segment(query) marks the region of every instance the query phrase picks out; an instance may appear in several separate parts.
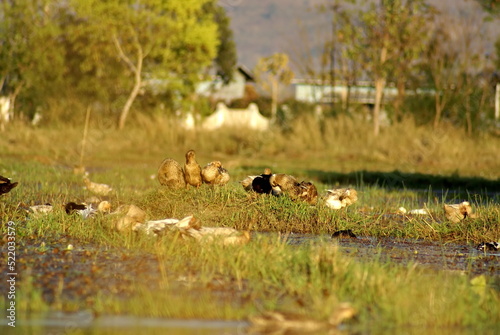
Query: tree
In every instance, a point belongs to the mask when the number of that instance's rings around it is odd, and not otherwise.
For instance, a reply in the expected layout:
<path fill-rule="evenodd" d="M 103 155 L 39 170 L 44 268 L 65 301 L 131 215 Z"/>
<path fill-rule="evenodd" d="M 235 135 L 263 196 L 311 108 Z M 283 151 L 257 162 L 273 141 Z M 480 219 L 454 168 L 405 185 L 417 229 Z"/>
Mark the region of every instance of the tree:
<path fill-rule="evenodd" d="M 408 83 L 412 77 L 416 75 L 417 64 L 422 62 L 422 57 L 426 50 L 429 42 L 432 30 L 430 26 L 435 12 L 434 8 L 428 5 L 422 0 L 409 0 L 398 9 L 398 19 L 395 24 L 391 29 L 395 29 L 394 34 L 394 39 L 391 43 L 395 53 L 393 60 L 393 73 L 392 73 L 397 90 L 397 95 L 394 104 L 395 119 L 398 120 L 401 116 L 401 110 L 406 94 L 406 90 Z"/>
<path fill-rule="evenodd" d="M 234 71 L 237 65 L 237 56 L 236 47 L 233 36 L 233 32 L 230 27 L 230 18 L 227 16 L 225 8 L 217 4 L 216 1 L 211 1 L 206 6 L 206 10 L 214 15 L 214 20 L 217 24 L 218 29 L 219 43 L 217 50 L 217 55 L 214 61 L 217 69 L 217 75 L 221 77 L 224 83 L 229 83 L 233 78 Z"/>
<path fill-rule="evenodd" d="M 0 9 L 1 20 L 0 27 L 0 89 L 9 95 L 11 103 L 10 108 L 14 110 L 15 101 L 19 94 L 27 90 L 36 91 L 39 97 L 48 95 L 56 91 L 58 85 L 46 85 L 47 81 L 54 83 L 62 81 L 65 75 L 64 62 L 64 50 L 58 42 L 62 32 L 59 26 L 55 24 L 61 13 L 61 8 L 56 1 L 42 0 L 35 2 L 28 0 L 19 0 L 17 1 L 2 1 Z"/>
<path fill-rule="evenodd" d="M 288 65 L 289 59 L 287 55 L 282 53 L 276 53 L 271 56 L 260 58 L 255 68 L 254 73 L 256 77 L 256 80 L 263 88 L 271 93 L 271 119 L 274 121 L 276 117 L 279 89 L 279 85 L 282 84 L 289 85 L 294 76 L 294 74 Z"/>
<path fill-rule="evenodd" d="M 115 83 L 130 91 L 119 117 L 118 128 L 123 129 L 133 103 L 141 91 L 148 88 L 148 79 L 168 80 L 170 88 L 180 90 L 184 87 L 192 87 L 199 79 L 199 74 L 215 57 L 218 44 L 217 27 L 212 16 L 203 9 L 208 0 L 181 1 L 183 2 L 159 0 L 145 2 L 120 0 L 107 1 L 93 0 L 83 1 L 73 0 L 72 4 L 78 16 L 84 20 L 87 29 L 80 31 L 84 34 L 93 29 L 95 35 L 91 36 L 86 35 L 91 45 L 95 43 L 100 44 L 104 40 L 108 47 L 102 50 L 88 46 L 92 52 L 89 56 L 97 60 L 119 59 L 124 71 L 130 74 L 129 81 Z"/>
<path fill-rule="evenodd" d="M 364 50 L 363 54 L 365 59 L 363 63 L 364 67 L 370 74 L 374 82 L 375 90 L 375 101 L 373 113 L 373 127 L 374 135 L 378 137 L 380 130 L 380 115 L 383 93 L 391 68 L 390 57 L 395 55 L 391 53 L 390 44 L 394 31 L 390 29 L 396 18 L 396 7 L 395 3 L 389 0 L 380 0 L 379 7 L 372 3 L 370 10 L 362 14 L 362 19 L 364 26 L 364 37 L 361 45 Z"/>
<path fill-rule="evenodd" d="M 426 24 L 432 12 L 423 0 L 378 0 L 378 6 L 375 2 L 371 3 L 370 11 L 361 14 L 363 34 L 361 46 L 364 57 L 363 65 L 365 69 L 372 78 L 375 86 L 375 102 L 373 115 L 374 129 L 374 136 L 378 135 L 380 130 L 379 119 L 383 94 L 387 81 L 393 76 L 397 79 L 398 95 L 396 102 L 396 108 L 398 113 L 404 98 L 406 82 L 415 65 L 415 61 L 422 54 L 427 39 Z"/>
<path fill-rule="evenodd" d="M 458 51 L 450 46 L 451 42 L 451 38 L 448 31 L 444 28 L 444 24 L 436 27 L 433 32 L 433 36 L 430 42 L 426 55 L 426 64 L 428 71 L 434 90 L 435 112 L 433 124 L 434 129 L 438 127 L 441 121 L 444 108 L 451 101 L 453 94 L 452 85 L 455 85 L 459 79 L 458 74 L 458 64 L 455 60 L 459 57 Z"/>

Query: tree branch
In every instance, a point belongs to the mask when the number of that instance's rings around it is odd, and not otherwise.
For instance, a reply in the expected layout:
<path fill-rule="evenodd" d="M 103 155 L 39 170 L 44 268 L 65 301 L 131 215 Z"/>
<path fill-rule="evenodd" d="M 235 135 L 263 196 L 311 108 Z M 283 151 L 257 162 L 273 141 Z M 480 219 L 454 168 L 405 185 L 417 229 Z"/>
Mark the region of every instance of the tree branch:
<path fill-rule="evenodd" d="M 133 73 L 136 73 L 137 72 L 137 68 L 136 67 L 132 62 L 125 54 L 117 37 L 116 34 L 113 34 L 113 41 L 118 52 L 120 58 L 130 69 Z"/>

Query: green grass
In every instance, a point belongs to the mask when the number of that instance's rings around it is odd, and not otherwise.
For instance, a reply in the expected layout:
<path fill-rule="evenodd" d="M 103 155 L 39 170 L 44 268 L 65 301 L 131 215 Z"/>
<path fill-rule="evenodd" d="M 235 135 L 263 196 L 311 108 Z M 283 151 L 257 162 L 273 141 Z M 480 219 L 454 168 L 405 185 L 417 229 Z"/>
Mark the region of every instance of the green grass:
<path fill-rule="evenodd" d="M 469 244 L 500 239 L 500 211 L 498 205 L 499 165 L 500 140 L 494 137 L 466 138 L 452 131 L 421 129 L 409 123 L 385 130 L 378 141 L 373 143 L 367 131 L 357 129 L 347 120 L 328 123 L 325 137 L 315 131 L 312 123 L 297 124 L 294 133 L 288 135 L 221 132 L 217 134 L 185 133 L 169 128 L 169 120 L 159 119 L 154 122 L 139 120 L 138 125 L 123 133 L 96 127 L 92 129 L 84 161 L 92 180 L 112 185 L 115 191 L 109 199 L 114 207 L 132 203 L 145 210 L 150 219 L 195 215 L 206 226 L 227 226 L 254 232 L 251 242 L 244 246 L 200 245 L 171 233 L 159 239 L 118 233 L 110 229 L 111 218 L 106 216 L 84 221 L 63 212 L 63 204 L 69 201 L 83 201 L 91 194 L 83 188 L 81 177 L 72 173 L 73 165 L 78 162 L 80 137 L 75 129 L 35 129 L 22 125 L 0 137 L 0 174 L 20 182 L 19 186 L 0 200 L 0 219 L 3 233 L 7 221 L 16 221 L 18 246 L 46 255 L 60 255 L 63 262 L 69 253 L 60 249 L 70 243 L 77 247 L 89 245 L 88 269 L 76 274 L 70 263 L 62 262 L 68 277 L 78 278 L 95 290 L 84 298 L 68 298 L 67 292 L 78 291 L 70 282 L 48 282 L 57 289 L 45 296 L 39 284 L 44 281 L 35 271 L 35 259 L 21 258 L 22 273 L 18 293 L 18 313 L 26 318 L 49 309 L 75 310 L 89 308 L 97 314 L 130 314 L 151 317 L 224 319 L 244 319 L 268 309 L 291 310 L 325 321 L 339 302 L 350 301 L 359 312 L 357 323 L 366 326 L 373 324 L 434 327 L 488 327 L 498 325 L 500 312 L 498 278 L 485 277 L 484 286 L 467 276 L 445 271 L 435 272 L 413 264 L 402 266 L 378 259 L 363 262 L 347 256 L 327 238 L 297 246 L 285 243 L 289 233 L 304 233 L 324 236 L 340 229 L 351 229 L 360 236 L 409 238 Z M 247 175 L 260 173 L 267 165 L 277 172 L 289 173 L 314 182 L 322 195 L 326 189 L 338 186 L 356 187 L 359 201 L 345 211 L 331 211 L 320 203 L 314 207 L 292 201 L 286 197 L 252 196 L 236 182 Z M 219 158 L 232 174 L 231 183 L 224 187 L 203 186 L 198 189 L 167 190 L 153 178 L 159 163 L 168 156 L 183 162 L 183 154 L 190 148 L 196 149 L 200 165 Z M 98 285 L 98 280 L 116 280 L 105 266 L 135 262 L 140 270 L 140 259 L 148 259 L 158 266 L 133 273 L 121 272 L 123 284 L 116 293 Z M 480 218 L 455 224 L 445 221 L 442 204 L 469 200 Z M 57 209 L 47 217 L 27 220 L 23 206 L 50 203 Z M 425 205 L 433 216 L 400 218 L 393 215 L 401 205 L 408 209 L 421 208 Z M 5 310 L 6 298 L 2 297 L 0 309 Z M 303 129 L 314 135 L 310 138 L 302 134 Z"/>

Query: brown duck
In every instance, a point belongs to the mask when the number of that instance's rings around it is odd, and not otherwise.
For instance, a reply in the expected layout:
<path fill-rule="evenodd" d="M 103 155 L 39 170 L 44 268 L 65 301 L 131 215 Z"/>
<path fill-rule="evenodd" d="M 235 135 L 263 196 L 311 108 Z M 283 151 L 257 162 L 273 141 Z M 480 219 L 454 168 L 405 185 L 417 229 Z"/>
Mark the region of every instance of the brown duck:
<path fill-rule="evenodd" d="M 202 176 L 203 182 L 208 184 L 215 185 L 223 185 L 227 184 L 230 179 L 229 173 L 222 165 L 221 161 L 213 161 L 205 166 L 202 170 Z"/>
<path fill-rule="evenodd" d="M 158 170 L 157 175 L 158 180 L 162 186 L 166 186 L 172 188 L 180 188 L 185 187 L 186 184 L 185 179 L 184 172 L 182 168 L 178 162 L 172 159 L 166 158 L 161 164 Z"/>
<path fill-rule="evenodd" d="M 290 191 L 295 189 L 298 183 L 297 179 L 294 177 L 290 175 L 284 174 L 273 174 L 270 178 L 269 180 L 272 188 L 272 191 L 273 195 L 279 195 L 283 193 L 289 193 Z"/>
<path fill-rule="evenodd" d="M 197 163 L 194 150 L 190 150 L 185 154 L 186 160 L 184 167 L 184 175 L 186 186 L 187 187 L 190 185 L 198 188 L 202 184 L 202 180 L 201 169 L 200 165 Z"/>
<path fill-rule="evenodd" d="M 277 195 L 286 194 L 291 198 L 295 200 L 299 200 L 304 201 L 314 206 L 317 202 L 318 194 L 317 189 L 313 183 L 304 181 L 298 182 L 296 178 L 290 175 L 282 174 L 275 174 L 270 177 L 270 182 L 272 189 L 273 195 Z"/>

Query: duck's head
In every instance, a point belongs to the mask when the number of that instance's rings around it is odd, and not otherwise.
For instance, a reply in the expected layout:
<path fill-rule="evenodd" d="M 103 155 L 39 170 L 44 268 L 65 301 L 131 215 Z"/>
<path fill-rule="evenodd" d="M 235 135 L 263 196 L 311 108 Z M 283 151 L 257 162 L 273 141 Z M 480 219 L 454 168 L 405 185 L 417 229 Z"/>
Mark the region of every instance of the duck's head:
<path fill-rule="evenodd" d="M 190 161 L 194 159 L 195 159 L 195 151 L 191 149 L 192 150 L 187 151 L 185 155 L 186 159 L 186 161 Z"/>
<path fill-rule="evenodd" d="M 219 161 L 214 161 L 209 164 L 217 168 L 222 168 L 222 163 Z"/>

